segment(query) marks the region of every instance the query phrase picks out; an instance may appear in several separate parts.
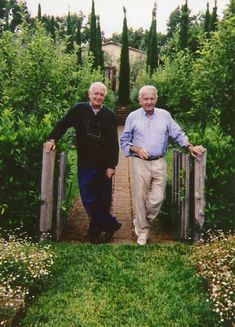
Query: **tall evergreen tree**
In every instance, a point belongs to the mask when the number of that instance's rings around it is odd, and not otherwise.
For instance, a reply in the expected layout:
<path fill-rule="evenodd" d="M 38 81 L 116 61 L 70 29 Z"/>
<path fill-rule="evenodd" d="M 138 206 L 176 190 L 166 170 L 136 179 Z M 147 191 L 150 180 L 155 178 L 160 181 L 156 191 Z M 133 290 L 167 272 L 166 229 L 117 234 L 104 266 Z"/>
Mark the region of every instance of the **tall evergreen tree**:
<path fill-rule="evenodd" d="M 225 11 L 225 17 L 230 16 L 234 16 L 235 14 L 235 0 L 230 0 L 230 2 L 226 10 Z"/>
<path fill-rule="evenodd" d="M 41 10 L 41 6 L 39 2 L 38 7 L 38 12 L 37 17 L 40 22 L 42 19 Z"/>
<path fill-rule="evenodd" d="M 230 0 L 229 7 L 228 5 L 228 10 L 231 15 L 235 15 L 235 0 Z"/>
<path fill-rule="evenodd" d="M 9 29 L 13 32 L 18 29 L 16 28 L 22 23 L 23 19 L 23 18 L 27 19 L 29 18 L 29 14 L 27 6 L 25 2 L 24 1 L 18 2 L 14 0 L 8 3 L 11 5 L 10 13 L 11 11 L 11 20 L 9 25 Z"/>
<path fill-rule="evenodd" d="M 207 37 L 210 31 L 210 20 L 211 18 L 209 8 L 209 4 L 207 1 L 207 8 L 205 16 L 204 25 L 204 33 L 206 33 Z"/>
<path fill-rule="evenodd" d="M 181 10 L 179 6 L 177 6 L 177 7 L 170 15 L 169 19 L 167 23 L 167 37 L 169 38 L 173 37 L 173 34 L 177 31 L 180 24 L 181 14 Z"/>
<path fill-rule="evenodd" d="M 76 43 L 78 46 L 79 47 L 76 53 L 77 55 L 77 64 L 81 66 L 82 66 L 82 57 L 81 40 L 81 18 L 80 18 L 77 23 L 76 34 Z"/>
<path fill-rule="evenodd" d="M 51 17 L 50 32 L 51 36 L 54 41 L 54 43 L 56 42 L 56 38 L 55 27 L 55 21 L 54 16 Z"/>
<path fill-rule="evenodd" d="M 214 5 L 211 17 L 210 24 L 210 31 L 212 32 L 216 30 L 217 28 L 218 17 L 217 12 L 217 0 L 215 0 L 215 5 Z"/>
<path fill-rule="evenodd" d="M 188 47 L 188 42 L 189 24 L 189 12 L 188 7 L 187 0 L 186 0 L 184 5 L 182 6 L 181 13 L 181 17 L 179 35 L 179 45 L 181 50 L 182 50 Z"/>
<path fill-rule="evenodd" d="M 6 16 L 7 8 L 6 9 L 7 1 L 5 0 L 0 0 L 0 33 L 2 33 L 5 29 L 5 20 Z"/>
<path fill-rule="evenodd" d="M 70 12 L 68 12 L 67 21 L 67 37 L 68 35 L 67 44 L 66 50 L 69 54 L 70 53 L 74 51 L 73 34 L 72 24 L 71 19 Z"/>
<path fill-rule="evenodd" d="M 96 38 L 97 42 L 97 62 L 99 67 L 103 70 L 104 70 L 104 57 L 102 47 L 102 38 L 100 26 L 100 20 L 98 15 L 97 17 L 97 30 L 96 28 L 97 36 Z"/>
<path fill-rule="evenodd" d="M 98 64 L 97 45 L 97 37 L 96 26 L 96 22 L 95 7 L 94 0 L 92 0 L 92 9 L 90 17 L 90 34 L 89 47 L 89 51 L 90 53 L 93 57 L 93 68 L 98 68 Z"/>
<path fill-rule="evenodd" d="M 6 0 L 0 0 L 0 19 L 4 19 L 6 10 Z"/>
<path fill-rule="evenodd" d="M 120 62 L 119 80 L 118 97 L 118 103 L 121 105 L 128 105 L 130 101 L 130 68 L 129 57 L 128 36 L 128 29 L 127 24 L 126 11 L 125 7 L 123 7 L 124 15 L 123 25 L 122 36 L 122 44 Z"/>
<path fill-rule="evenodd" d="M 157 35 L 157 30 L 156 32 L 157 24 L 156 18 L 157 8 L 157 2 L 155 2 L 152 14 L 152 20 L 149 35 L 148 42 L 147 55 L 147 59 L 146 64 L 147 70 L 150 74 L 151 75 L 158 66 L 158 54 Z"/>

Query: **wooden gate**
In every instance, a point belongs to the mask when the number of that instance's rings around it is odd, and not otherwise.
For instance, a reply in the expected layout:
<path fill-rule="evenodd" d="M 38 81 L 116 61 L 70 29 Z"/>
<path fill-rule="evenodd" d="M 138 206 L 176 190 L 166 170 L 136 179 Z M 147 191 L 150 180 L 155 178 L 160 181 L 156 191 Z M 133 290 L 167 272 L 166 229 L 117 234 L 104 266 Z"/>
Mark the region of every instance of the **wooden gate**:
<path fill-rule="evenodd" d="M 205 194 L 204 196 L 206 165 L 206 150 L 203 155 L 194 159 L 186 154 L 173 149 L 173 170 L 172 193 L 172 201 L 174 210 L 173 215 L 177 217 L 177 227 L 180 240 L 200 240 L 202 229 L 204 222 Z M 66 163 L 67 157 L 65 152 L 61 153 L 56 161 L 56 151 L 45 152 L 43 149 L 42 179 L 41 180 L 41 196 L 42 202 L 40 216 L 40 227 L 41 239 L 53 232 L 57 241 L 60 239 L 65 220 L 61 207 L 64 200 L 65 192 L 65 181 Z M 54 196 L 54 188 L 55 184 L 57 191 L 56 196 Z M 53 212 L 56 217 L 53 221 Z M 56 181 L 54 177 L 56 175 Z"/>
<path fill-rule="evenodd" d="M 65 152 L 62 152 L 59 156 L 58 162 L 56 159 L 56 151 L 47 152 L 43 150 L 42 172 L 41 183 L 41 198 L 42 202 L 40 214 L 40 228 L 41 240 L 42 240 L 52 233 L 53 228 L 56 240 L 59 240 L 61 236 L 63 226 L 65 221 L 63 212 L 61 207 L 64 200 L 65 194 L 65 177 L 66 165 L 67 157 Z M 57 187 L 57 193 L 54 197 L 54 188 L 55 184 Z M 53 214 L 57 215 L 56 216 L 55 223 L 53 227 Z M 58 178 L 55 182 L 55 175 Z M 56 212 L 53 212 L 53 208 L 54 208 Z M 56 170 L 58 173 L 54 174 Z"/>
<path fill-rule="evenodd" d="M 198 156 L 194 159 L 188 155 L 176 150 L 173 150 L 173 170 L 172 193 L 173 208 L 174 206 L 178 220 L 178 234 L 181 240 L 188 240 L 192 239 L 196 241 L 200 239 L 204 220 L 205 196 L 204 192 L 205 188 L 206 160 L 206 150 L 202 156 Z"/>

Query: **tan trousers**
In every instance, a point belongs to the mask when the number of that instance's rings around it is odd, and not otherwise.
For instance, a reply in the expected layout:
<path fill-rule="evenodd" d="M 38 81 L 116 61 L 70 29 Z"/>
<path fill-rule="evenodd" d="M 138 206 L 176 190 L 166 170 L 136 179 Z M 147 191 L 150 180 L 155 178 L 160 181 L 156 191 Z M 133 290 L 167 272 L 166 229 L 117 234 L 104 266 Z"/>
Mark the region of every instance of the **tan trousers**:
<path fill-rule="evenodd" d="M 143 160 L 139 158 L 133 157 L 132 160 L 133 188 L 133 197 L 134 201 L 135 217 L 134 221 L 135 229 L 137 236 L 141 235 L 143 237 L 148 238 L 148 236 L 150 225 L 159 213 L 162 203 L 165 197 L 165 193 L 167 173 L 167 165 L 165 159 L 161 158 L 157 160 L 149 161 Z"/>

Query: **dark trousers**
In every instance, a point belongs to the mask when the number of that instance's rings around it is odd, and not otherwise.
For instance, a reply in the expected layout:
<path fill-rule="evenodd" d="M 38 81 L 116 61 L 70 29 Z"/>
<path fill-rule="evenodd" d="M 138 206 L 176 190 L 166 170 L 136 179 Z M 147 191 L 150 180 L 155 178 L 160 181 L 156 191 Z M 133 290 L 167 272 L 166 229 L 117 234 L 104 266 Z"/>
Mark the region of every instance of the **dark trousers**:
<path fill-rule="evenodd" d="M 115 217 L 110 214 L 111 205 L 112 197 L 112 179 L 107 177 L 105 173 L 107 168 L 78 168 L 78 181 L 80 193 L 83 205 L 91 220 L 90 221 L 88 232 L 90 235 L 94 233 L 115 229 L 118 223 Z"/>

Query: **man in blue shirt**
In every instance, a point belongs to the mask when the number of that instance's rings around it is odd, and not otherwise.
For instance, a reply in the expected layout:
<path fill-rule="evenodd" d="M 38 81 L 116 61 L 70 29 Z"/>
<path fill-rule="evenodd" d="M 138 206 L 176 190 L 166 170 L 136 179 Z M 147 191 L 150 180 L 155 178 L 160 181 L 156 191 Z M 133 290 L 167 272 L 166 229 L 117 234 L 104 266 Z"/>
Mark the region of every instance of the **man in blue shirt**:
<path fill-rule="evenodd" d="M 146 85 L 141 88 L 139 92 L 139 102 L 142 107 L 139 109 L 130 113 L 126 120 L 125 127 L 120 140 L 122 149 L 126 156 L 132 156 L 133 189 L 135 212 L 134 226 L 137 237 L 137 244 L 144 245 L 147 243 L 150 225 L 159 213 L 165 194 L 167 171 L 166 162 L 164 158 L 168 144 L 168 138 L 171 137 L 180 147 L 187 147 L 192 156 L 201 155 L 204 151 L 203 146 L 194 146 L 189 142 L 188 138 L 177 123 L 173 119 L 168 111 L 155 107 L 157 100 L 157 91 L 155 87 L 150 85 Z"/>

